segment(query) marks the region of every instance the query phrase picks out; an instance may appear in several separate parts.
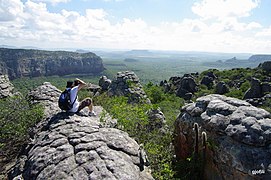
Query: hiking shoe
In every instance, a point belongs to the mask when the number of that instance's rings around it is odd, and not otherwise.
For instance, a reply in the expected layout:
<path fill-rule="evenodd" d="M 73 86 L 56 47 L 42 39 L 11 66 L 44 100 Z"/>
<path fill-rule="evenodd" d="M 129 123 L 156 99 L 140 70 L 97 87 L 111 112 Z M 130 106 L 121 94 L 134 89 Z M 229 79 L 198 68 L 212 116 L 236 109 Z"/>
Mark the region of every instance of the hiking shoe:
<path fill-rule="evenodd" d="M 91 116 L 96 116 L 96 114 L 93 110 L 92 112 L 89 112 L 88 115 Z"/>

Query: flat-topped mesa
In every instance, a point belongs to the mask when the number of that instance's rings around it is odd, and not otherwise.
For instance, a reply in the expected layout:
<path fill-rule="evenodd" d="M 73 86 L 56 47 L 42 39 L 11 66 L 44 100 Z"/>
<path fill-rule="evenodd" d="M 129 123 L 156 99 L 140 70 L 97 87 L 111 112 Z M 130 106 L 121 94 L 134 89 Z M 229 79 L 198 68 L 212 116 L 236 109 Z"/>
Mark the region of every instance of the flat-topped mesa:
<path fill-rule="evenodd" d="M 0 48 L 0 74 L 8 74 L 11 79 L 22 77 L 28 77 L 47 76 L 56 75 L 81 74 L 97 74 L 101 73 L 104 69 L 103 63 L 101 58 L 93 53 L 79 53 L 63 51 L 50 51 L 36 50 L 14 49 L 10 49 Z"/>
<path fill-rule="evenodd" d="M 204 173 L 206 179 L 254 179 L 260 178 L 267 179 L 271 177 L 271 158 L 270 154 L 271 150 L 271 114 L 263 109 L 257 108 L 242 100 L 237 99 L 215 94 L 211 94 L 197 99 L 195 103 L 192 103 L 182 107 L 181 112 L 176 121 L 176 125 L 175 148 L 176 154 L 179 159 L 184 159 L 191 157 L 194 147 L 195 137 L 193 127 L 196 122 L 199 126 L 201 131 L 207 134 L 209 145 L 207 149 Z M 255 170 L 259 170 L 262 172 L 257 174 Z"/>
<path fill-rule="evenodd" d="M 139 80 L 139 79 L 135 73 L 130 71 L 127 71 L 123 72 L 118 72 L 117 77 L 115 80 L 113 80 L 109 87 L 109 88 L 108 92 L 109 96 L 127 96 L 128 98 L 128 102 L 131 103 L 150 103 L 150 101 L 147 96 L 143 89 L 143 88 Z"/>
<path fill-rule="evenodd" d="M 37 131 L 33 138 L 33 141 L 19 158 L 17 163 L 9 174 L 11 179 L 15 177 L 19 179 L 108 179 L 139 180 L 144 179 L 151 180 L 153 179 L 142 161 L 142 149 L 135 140 L 129 137 L 127 133 L 117 129 L 102 126 L 100 119 L 103 108 L 95 105 L 94 109 L 97 115 L 89 117 L 87 108 L 80 111 L 80 114 L 68 114 L 57 109 L 57 101 L 60 91 L 49 83 L 45 83 L 37 88 L 29 94 L 33 101 L 44 103 L 47 113 L 52 109 L 51 114 L 47 114 L 42 127 Z"/>

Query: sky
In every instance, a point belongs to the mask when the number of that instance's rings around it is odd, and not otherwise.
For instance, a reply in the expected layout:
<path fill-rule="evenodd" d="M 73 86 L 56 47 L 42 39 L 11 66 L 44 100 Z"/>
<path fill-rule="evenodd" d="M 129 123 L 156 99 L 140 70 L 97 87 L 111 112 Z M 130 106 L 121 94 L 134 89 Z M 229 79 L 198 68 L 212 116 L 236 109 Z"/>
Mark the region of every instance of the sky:
<path fill-rule="evenodd" d="M 5 45 L 21 47 L 26 46 L 32 46 L 46 49 L 51 48 L 104 49 L 124 50 L 133 49 L 166 50 L 181 51 L 194 51 L 217 52 L 240 53 L 267 53 L 271 54 L 271 0 L 0 0 L 0 45 Z"/>

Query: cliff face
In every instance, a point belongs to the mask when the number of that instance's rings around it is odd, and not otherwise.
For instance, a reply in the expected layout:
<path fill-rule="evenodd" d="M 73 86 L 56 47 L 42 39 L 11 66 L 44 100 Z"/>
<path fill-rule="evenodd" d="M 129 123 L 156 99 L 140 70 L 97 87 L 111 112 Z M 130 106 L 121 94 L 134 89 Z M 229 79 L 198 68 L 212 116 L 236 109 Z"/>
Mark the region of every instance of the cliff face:
<path fill-rule="evenodd" d="M 0 48 L 0 74 L 8 74 L 10 79 L 13 79 L 21 77 L 35 77 L 40 76 L 61 75 L 59 76 L 70 74 L 97 74 L 103 71 L 104 67 L 101 58 L 93 53 L 86 53 L 82 54 L 73 52 L 59 51 L 50 51 L 34 50 L 14 49 L 10 49 Z"/>

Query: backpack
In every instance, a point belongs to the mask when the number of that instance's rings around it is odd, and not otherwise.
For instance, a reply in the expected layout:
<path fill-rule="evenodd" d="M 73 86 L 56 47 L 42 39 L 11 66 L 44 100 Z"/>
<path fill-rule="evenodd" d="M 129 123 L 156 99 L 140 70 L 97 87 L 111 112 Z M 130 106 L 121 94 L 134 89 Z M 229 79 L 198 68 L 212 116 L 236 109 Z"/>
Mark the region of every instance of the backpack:
<path fill-rule="evenodd" d="M 73 105 L 76 100 L 77 96 L 76 97 L 73 103 L 72 101 L 71 103 L 70 95 L 71 93 L 71 89 L 66 89 L 66 90 L 62 92 L 59 98 L 58 103 L 59 108 L 66 111 L 71 110 L 73 107 Z"/>

